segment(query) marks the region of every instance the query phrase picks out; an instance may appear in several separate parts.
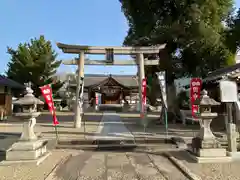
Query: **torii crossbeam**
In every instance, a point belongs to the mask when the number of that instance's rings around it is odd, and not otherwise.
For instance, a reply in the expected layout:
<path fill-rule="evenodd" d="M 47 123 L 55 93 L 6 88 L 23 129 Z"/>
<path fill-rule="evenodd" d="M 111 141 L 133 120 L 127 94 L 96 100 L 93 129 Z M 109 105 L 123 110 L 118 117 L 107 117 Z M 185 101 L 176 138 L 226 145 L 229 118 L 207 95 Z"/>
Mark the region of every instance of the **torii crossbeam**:
<path fill-rule="evenodd" d="M 93 60 L 85 59 L 84 64 L 85 65 L 109 65 L 126 66 L 124 65 L 129 66 L 133 66 L 138 65 L 139 62 L 138 62 L 134 60 L 114 60 L 113 62 L 109 62 L 106 60 Z M 79 61 L 79 59 L 72 59 L 70 60 L 64 60 L 62 63 L 65 65 L 78 65 Z M 144 62 L 145 67 L 147 65 L 151 65 L 149 66 L 153 65 L 157 65 L 159 64 L 159 60 L 158 59 L 156 60 L 151 60 L 145 59 Z"/>

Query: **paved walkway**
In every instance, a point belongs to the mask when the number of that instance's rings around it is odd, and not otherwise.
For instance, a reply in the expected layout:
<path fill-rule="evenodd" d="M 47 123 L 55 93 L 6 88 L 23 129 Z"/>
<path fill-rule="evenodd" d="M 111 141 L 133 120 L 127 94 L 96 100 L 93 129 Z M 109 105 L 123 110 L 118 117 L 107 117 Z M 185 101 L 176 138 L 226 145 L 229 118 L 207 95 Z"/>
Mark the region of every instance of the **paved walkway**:
<path fill-rule="evenodd" d="M 163 180 L 167 179 L 174 180 L 185 180 L 187 179 L 169 160 L 162 156 L 158 154 L 152 154 L 148 152 L 138 150 L 133 152 L 97 151 L 86 151 L 68 159 L 62 164 L 51 174 L 51 178 L 57 180 L 71 179 L 74 180 L 133 180 Z M 134 136 L 125 125 L 120 116 L 115 112 L 104 112 L 100 123 L 97 131 L 93 137 L 94 139 L 99 141 L 103 140 L 107 141 L 124 140 L 132 140 L 134 144 Z M 147 148 L 142 148 L 145 150 Z"/>
<path fill-rule="evenodd" d="M 51 178 L 55 180 L 167 180 L 187 180 L 187 178 L 174 166 L 165 157 L 158 155 L 143 153 L 138 153 L 128 152 L 124 153 L 116 152 L 83 152 L 71 157 L 62 164 L 51 173 Z"/>
<path fill-rule="evenodd" d="M 134 141 L 134 137 L 132 133 L 127 129 L 121 117 L 115 112 L 104 112 L 102 116 L 102 119 L 98 127 L 98 129 L 94 136 L 93 137 L 94 140 L 131 140 L 133 143 Z M 88 136 L 87 138 L 91 138 L 90 139 L 92 138 Z"/>

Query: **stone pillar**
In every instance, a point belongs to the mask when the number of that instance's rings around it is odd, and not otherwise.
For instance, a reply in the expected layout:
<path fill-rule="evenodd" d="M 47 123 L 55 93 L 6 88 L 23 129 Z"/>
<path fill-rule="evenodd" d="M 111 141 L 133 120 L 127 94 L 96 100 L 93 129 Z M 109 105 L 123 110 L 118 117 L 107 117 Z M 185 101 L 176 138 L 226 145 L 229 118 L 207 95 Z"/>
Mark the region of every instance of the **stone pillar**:
<path fill-rule="evenodd" d="M 236 131 L 236 125 L 233 123 L 228 123 L 227 127 L 227 131 L 228 145 L 228 151 L 231 152 L 237 152 L 237 139 L 238 133 Z"/>
<path fill-rule="evenodd" d="M 37 140 L 37 136 L 36 136 L 34 131 L 34 127 L 36 123 L 36 118 L 30 118 L 30 120 L 26 122 L 23 123 L 23 130 L 21 136 L 19 140 L 22 141 L 32 141 Z"/>
<path fill-rule="evenodd" d="M 137 54 L 136 58 L 137 56 L 138 66 L 138 75 L 139 91 L 139 99 L 140 109 L 140 113 L 142 113 L 142 107 L 141 109 L 142 101 L 142 81 L 145 77 L 144 62 L 144 58 L 143 54 Z"/>
<path fill-rule="evenodd" d="M 77 80 L 76 96 L 75 105 L 75 111 L 74 126 L 75 128 L 79 128 L 81 127 L 82 113 L 82 107 L 81 109 L 82 104 L 81 103 L 83 102 L 79 102 L 79 98 L 83 98 L 81 97 L 80 96 L 80 90 L 82 89 L 80 89 L 83 84 L 84 72 L 84 52 L 81 52 L 79 58 L 78 63 Z M 82 88 L 84 88 L 83 86 Z"/>

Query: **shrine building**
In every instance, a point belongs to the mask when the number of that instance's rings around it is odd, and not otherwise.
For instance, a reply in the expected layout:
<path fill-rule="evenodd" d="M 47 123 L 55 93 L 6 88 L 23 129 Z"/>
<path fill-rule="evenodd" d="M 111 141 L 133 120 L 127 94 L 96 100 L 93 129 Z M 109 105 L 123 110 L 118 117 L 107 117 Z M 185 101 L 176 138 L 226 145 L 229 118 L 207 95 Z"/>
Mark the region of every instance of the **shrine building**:
<path fill-rule="evenodd" d="M 87 74 L 84 78 L 84 93 L 88 100 L 89 102 L 92 98 L 96 99 L 96 93 L 100 93 L 101 95 L 101 104 L 120 104 L 122 100 L 123 101 L 130 104 L 137 101 L 136 97 L 138 94 L 138 80 L 137 76 L 129 75 L 98 75 Z M 71 83 L 70 86 L 72 89 L 76 89 L 76 81 L 75 83 Z"/>

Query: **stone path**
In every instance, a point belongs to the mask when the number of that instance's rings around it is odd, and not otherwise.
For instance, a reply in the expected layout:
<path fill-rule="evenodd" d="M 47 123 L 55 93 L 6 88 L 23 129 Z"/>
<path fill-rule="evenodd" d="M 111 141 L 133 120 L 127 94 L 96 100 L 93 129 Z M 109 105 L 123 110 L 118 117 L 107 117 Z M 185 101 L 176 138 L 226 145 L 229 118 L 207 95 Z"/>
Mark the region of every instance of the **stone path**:
<path fill-rule="evenodd" d="M 122 140 L 127 139 L 132 141 L 133 143 L 134 141 L 134 137 L 130 131 L 128 130 L 124 124 L 124 123 L 121 118 L 116 112 L 111 112 L 111 111 L 109 112 L 104 112 L 100 123 L 97 131 L 93 137 L 94 140 Z M 86 137 L 89 138 L 91 137 Z"/>
<path fill-rule="evenodd" d="M 164 179 L 173 180 L 188 180 L 176 167 L 171 164 L 168 159 L 160 155 L 149 154 L 145 153 L 128 152 L 122 153 L 124 152 L 82 152 L 80 154 L 70 158 L 63 164 L 58 167 L 54 172 L 53 179 L 58 180 L 166 180 Z"/>

